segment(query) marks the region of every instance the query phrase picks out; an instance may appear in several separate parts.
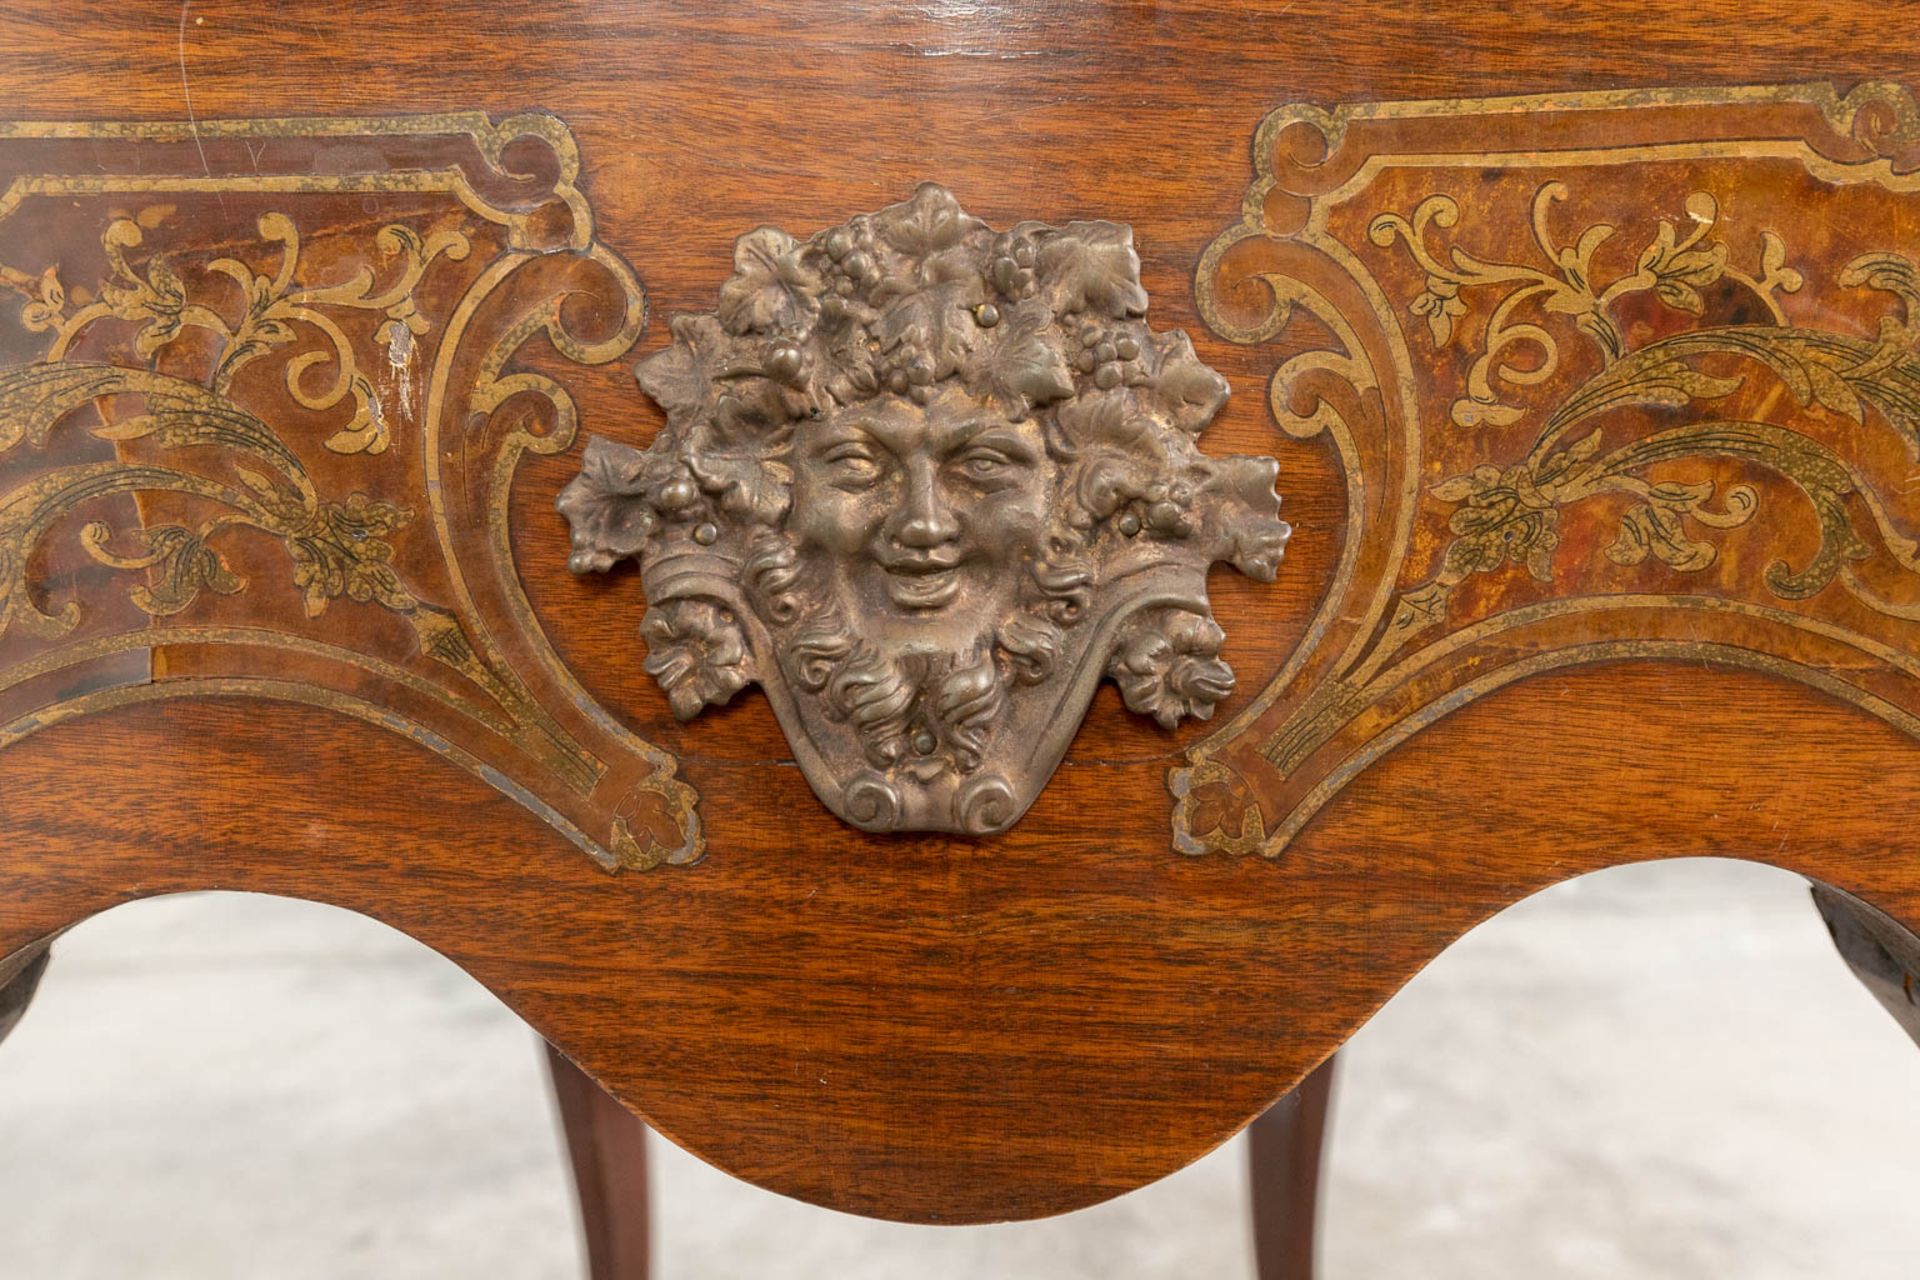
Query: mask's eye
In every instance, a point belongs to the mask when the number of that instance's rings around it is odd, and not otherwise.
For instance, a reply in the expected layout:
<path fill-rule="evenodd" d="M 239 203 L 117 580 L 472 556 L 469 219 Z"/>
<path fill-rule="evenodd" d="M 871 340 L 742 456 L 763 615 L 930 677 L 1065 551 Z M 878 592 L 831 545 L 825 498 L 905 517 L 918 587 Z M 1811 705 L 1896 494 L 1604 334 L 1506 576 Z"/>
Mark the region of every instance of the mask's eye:
<path fill-rule="evenodd" d="M 844 441 L 831 447 L 822 457 L 832 482 L 843 487 L 857 488 L 871 485 L 881 477 L 881 466 L 869 448 L 858 441 Z"/>
<path fill-rule="evenodd" d="M 962 473 L 972 480 L 986 482 L 1010 478 L 1016 469 L 1015 462 L 999 450 L 982 446 L 976 446 L 958 457 L 957 464 Z"/>

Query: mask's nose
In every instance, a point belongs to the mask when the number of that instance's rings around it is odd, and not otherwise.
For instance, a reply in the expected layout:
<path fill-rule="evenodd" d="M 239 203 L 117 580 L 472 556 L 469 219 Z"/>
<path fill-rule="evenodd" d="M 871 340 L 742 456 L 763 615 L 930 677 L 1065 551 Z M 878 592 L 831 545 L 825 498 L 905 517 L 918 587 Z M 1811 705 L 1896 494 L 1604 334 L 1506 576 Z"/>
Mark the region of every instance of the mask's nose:
<path fill-rule="evenodd" d="M 908 468 L 905 498 L 893 536 L 903 546 L 920 549 L 929 549 L 957 539 L 960 533 L 959 515 L 942 492 L 932 462 L 920 460 Z"/>

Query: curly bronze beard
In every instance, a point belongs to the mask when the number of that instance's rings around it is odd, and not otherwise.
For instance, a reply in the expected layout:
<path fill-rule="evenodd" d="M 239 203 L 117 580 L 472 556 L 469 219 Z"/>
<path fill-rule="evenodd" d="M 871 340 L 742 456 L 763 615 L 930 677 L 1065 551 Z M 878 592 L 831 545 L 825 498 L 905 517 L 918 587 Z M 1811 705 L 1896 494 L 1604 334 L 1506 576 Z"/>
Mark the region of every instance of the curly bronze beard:
<path fill-rule="evenodd" d="M 1039 683 L 1051 673 L 1061 653 L 1063 628 L 1080 620 L 1092 576 L 1087 565 L 1072 557 L 1038 558 L 1031 562 L 1029 600 L 967 650 L 947 654 L 885 652 L 856 632 L 852 622 L 827 591 L 794 591 L 807 573 L 796 546 L 788 535 L 770 532 L 757 540 L 741 570 L 748 600 L 773 631 L 795 686 L 803 693 L 823 698 L 833 716 L 853 726 L 872 765 L 885 769 L 930 752 L 913 748 L 923 734 L 949 753 L 960 774 L 977 770 L 996 722 L 1006 705 L 1008 682 Z"/>

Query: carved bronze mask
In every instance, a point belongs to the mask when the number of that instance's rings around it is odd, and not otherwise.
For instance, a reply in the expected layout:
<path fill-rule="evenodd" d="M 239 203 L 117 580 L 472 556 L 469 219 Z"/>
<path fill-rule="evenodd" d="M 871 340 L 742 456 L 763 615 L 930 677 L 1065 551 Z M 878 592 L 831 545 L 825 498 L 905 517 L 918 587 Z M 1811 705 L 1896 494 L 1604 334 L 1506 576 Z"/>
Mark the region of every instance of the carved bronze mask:
<path fill-rule="evenodd" d="M 626 556 L 639 560 L 648 608 L 642 623 L 652 673 L 683 720 L 757 682 L 764 686 L 808 781 L 833 812 L 862 829 L 996 833 L 1022 815 L 1059 762 L 1103 673 L 1116 679 L 1128 706 L 1170 728 L 1186 716 L 1208 717 L 1234 685 L 1204 587 L 1209 565 L 1222 560 L 1263 581 L 1274 577 L 1289 530 L 1278 518 L 1272 458 L 1203 456 L 1195 442 L 1228 395 L 1225 381 L 1198 360 L 1185 333 L 1151 331 L 1130 228 L 1113 222 L 1023 223 L 997 233 L 931 183 L 906 201 L 798 241 L 769 226 L 741 237 L 715 313 L 675 318 L 672 345 L 639 366 L 639 384 L 665 411 L 668 423 L 644 451 L 596 437 L 558 504 L 572 524 L 575 572 L 604 570 Z"/>

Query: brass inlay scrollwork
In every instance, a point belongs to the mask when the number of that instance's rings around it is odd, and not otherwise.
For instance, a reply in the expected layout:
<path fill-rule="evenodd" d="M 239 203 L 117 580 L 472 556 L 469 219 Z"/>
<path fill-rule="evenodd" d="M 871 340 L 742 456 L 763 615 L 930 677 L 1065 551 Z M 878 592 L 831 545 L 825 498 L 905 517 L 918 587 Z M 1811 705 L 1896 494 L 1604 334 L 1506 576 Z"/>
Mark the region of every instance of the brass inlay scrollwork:
<path fill-rule="evenodd" d="M 19 296 L 13 352 L 37 335 L 45 346 L 0 374 L 0 746 L 75 716 L 158 699 L 211 694 L 309 702 L 387 727 L 458 762 L 535 811 L 609 869 L 695 861 L 704 850 L 692 797 L 669 757 L 596 710 L 545 644 L 513 568 L 505 511 L 518 459 L 569 447 L 579 415 L 560 380 L 520 363 L 521 349 L 538 337 L 575 365 L 605 364 L 630 348 L 645 318 L 644 297 L 627 266 L 595 240 L 571 136 L 551 117 L 452 116 L 371 120 L 211 121 L 190 132 L 168 124 L 0 124 L 0 152 L 17 175 L 0 195 L 0 288 Z M 79 212 L 122 209 L 94 224 L 100 275 L 85 280 L 74 264 L 89 257 L 38 216 L 48 196 Z M 545 181 L 500 167 L 503 148 L 518 141 L 548 147 Z M 578 334 L 561 303 L 582 295 L 604 298 L 600 331 Z M 367 213 L 391 199 L 399 211 L 367 235 L 332 202 L 349 195 Z M 362 171 L 315 165 L 303 149 L 349 139 Z M 168 147 L 208 152 L 203 177 L 168 177 Z M 361 608 L 404 621 L 411 649 L 394 646 Z M 129 579 L 119 609 L 82 562 Z M 57 167 L 74 141 L 93 144 L 83 171 Z M 166 652 L 165 667 L 132 674 L 122 658 Z M 448 458 L 481 462 L 479 473 L 448 483 Z M 404 166 L 378 155 L 388 138 L 407 148 Z M 277 546 L 283 568 L 263 574 L 263 547 Z"/>
<path fill-rule="evenodd" d="M 36 543 L 61 518 L 88 501 L 116 492 L 171 490 L 217 502 L 225 511 L 191 528 L 177 524 L 142 526 L 126 534 L 135 547 L 116 553 L 112 527 L 98 520 L 84 526 L 80 535 L 94 560 L 117 569 L 155 571 L 129 593 L 140 609 L 159 616 L 181 613 L 205 590 L 232 596 L 247 585 L 229 566 L 211 540 L 226 529 L 249 528 L 275 536 L 286 549 L 307 616 L 318 617 L 331 600 L 346 597 L 408 614 L 423 607 L 391 569 L 392 546 L 383 538 L 412 519 L 412 509 L 356 493 L 339 502 L 322 498 L 301 462 L 265 423 L 205 385 L 157 372 L 89 362 L 48 362 L 0 373 L 0 453 L 22 441 L 42 445 L 55 425 L 106 397 L 138 395 L 146 411 L 123 421 L 100 423 L 87 431 L 95 439 L 114 442 L 152 441 L 163 452 L 213 448 L 254 465 L 234 465 L 232 483 L 173 467 L 117 461 L 84 464 L 47 472 L 0 497 L 0 636 L 15 622 L 42 639 L 64 636 L 78 624 L 80 606 L 70 601 L 57 617 L 45 614 L 31 602 L 25 574 Z"/>
<path fill-rule="evenodd" d="M 1683 211 L 1691 229 L 1679 232 L 1674 221 L 1661 218 L 1633 267 L 1602 286 L 1595 277 L 1594 256 L 1616 233 L 1616 227 L 1601 222 L 1584 227 L 1572 245 L 1557 245 L 1548 220 L 1553 206 L 1568 195 L 1565 183 L 1548 182 L 1535 194 L 1530 219 L 1532 238 L 1551 267 L 1488 261 L 1455 244 L 1443 253 L 1429 244 L 1431 229 L 1453 229 L 1460 217 L 1460 204 L 1441 194 L 1422 201 L 1409 217 L 1384 212 L 1368 228 L 1372 243 L 1386 247 L 1399 239 L 1427 274 L 1424 290 L 1409 303 L 1408 312 L 1424 319 L 1436 346 L 1452 341 L 1454 317 L 1467 314 L 1470 292 L 1491 287 L 1500 295 L 1487 321 L 1483 346 L 1467 377 L 1468 395 L 1454 402 L 1449 415 L 1457 425 L 1508 425 L 1522 418 L 1524 410 L 1497 398 L 1494 380 L 1526 387 L 1547 382 L 1559 367 L 1559 343 L 1550 328 L 1517 318 L 1531 305 L 1547 316 L 1566 316 L 1613 361 L 1625 354 L 1628 343 L 1614 312 L 1617 301 L 1647 292 L 1672 309 L 1698 316 L 1704 307 L 1700 290 L 1728 278 L 1747 285 L 1779 325 L 1787 322 L 1774 297 L 1775 291 L 1795 292 L 1802 284 L 1800 273 L 1786 265 L 1786 246 L 1777 232 L 1764 231 L 1758 273 L 1748 275 L 1730 264 L 1727 246 L 1709 238 L 1720 212 L 1710 192 L 1694 192 Z M 1534 365 L 1521 369 L 1507 360 L 1510 347 L 1532 345 L 1540 356 Z"/>
<path fill-rule="evenodd" d="M 1348 530 L 1328 600 L 1280 677 L 1173 773 L 1175 844 L 1186 852 L 1276 853 L 1355 774 L 1425 724 L 1512 679 L 1580 662 L 1685 656 L 1791 676 L 1920 732 L 1920 555 L 1902 471 L 1920 457 L 1920 254 L 1910 229 L 1920 185 L 1920 114 L 1903 88 L 1869 83 L 1843 95 L 1827 87 L 1550 96 L 1523 99 L 1281 109 L 1262 128 L 1244 221 L 1209 248 L 1198 277 L 1202 313 L 1232 340 L 1263 343 L 1305 309 L 1332 333 L 1335 346 L 1290 357 L 1273 375 L 1271 408 L 1290 435 L 1329 437 L 1349 477 Z"/>
<path fill-rule="evenodd" d="M 1466 577 L 1517 563 L 1542 582 L 1553 581 L 1559 513 L 1568 505 L 1611 492 L 1632 498 L 1604 554 L 1621 566 L 1653 559 L 1682 572 L 1702 571 L 1717 559 L 1713 544 L 1688 532 L 1690 523 L 1721 531 L 1748 524 L 1759 508 L 1755 489 L 1743 484 L 1728 489 L 1716 510 L 1714 481 L 1649 480 L 1646 469 L 1686 458 L 1733 457 L 1766 467 L 1795 483 L 1819 524 L 1819 550 L 1801 569 L 1776 559 L 1761 578 L 1772 594 L 1793 601 L 1813 596 L 1837 577 L 1870 607 L 1898 615 L 1900 610 L 1864 587 L 1849 565 L 1874 555 L 1845 500 L 1857 493 L 1881 545 L 1902 569 L 1920 573 L 1919 546 L 1894 526 L 1883 503 L 1836 452 L 1791 426 L 1712 416 L 1603 450 L 1603 416 L 1634 405 L 1687 409 L 1727 399 L 1747 387 L 1746 373 L 1713 374 L 1701 366 L 1719 356 L 1774 377 L 1798 410 L 1822 409 L 1864 427 L 1870 409 L 1920 451 L 1920 270 L 1896 253 L 1869 254 L 1847 265 L 1837 282 L 1844 287 L 1866 286 L 1898 299 L 1901 314 L 1884 317 L 1872 338 L 1782 324 L 1696 329 L 1627 352 L 1606 305 L 1629 280 L 1682 312 L 1701 312 L 1697 289 L 1727 277 L 1724 245 L 1695 249 L 1712 225 L 1714 202 L 1702 192 L 1689 207 L 1699 226 L 1676 251 L 1670 222 L 1641 258 L 1641 269 L 1598 296 L 1577 290 L 1594 308 L 1575 310 L 1565 293 L 1549 293 L 1544 309 L 1566 308 L 1602 351 L 1606 370 L 1577 387 L 1548 419 L 1526 458 L 1505 468 L 1486 462 L 1429 488 L 1432 497 L 1454 505 L 1441 569 L 1427 582 L 1401 595 L 1399 608 L 1357 675 L 1367 679 L 1416 633 L 1442 620 L 1450 594 Z M 1737 277 L 1770 306 L 1772 288 L 1799 289 L 1802 276 L 1786 266 L 1782 239 L 1767 231 L 1763 277 Z M 1499 312 L 1489 322 L 1489 349 L 1476 360 L 1468 384 L 1484 388 L 1486 364 L 1498 345 L 1515 339 Z M 1377 244 L 1425 225 L 1417 213 L 1413 222 L 1388 214 L 1373 223 Z M 1580 263 L 1611 228 L 1598 226 L 1581 235 Z M 1537 328 L 1544 370 L 1556 364 L 1551 334 Z M 1688 258 L 1695 262 L 1666 275 L 1651 266 Z M 1565 191 L 1556 184 L 1543 188 L 1536 210 Z M 1463 427 L 1478 420 L 1456 402 L 1453 419 Z M 1498 426 L 1516 420 L 1505 411 L 1485 415 Z M 1408 309 L 1431 317 L 1424 293 Z M 1434 270 L 1432 256 L 1418 249 L 1423 267 Z"/>

